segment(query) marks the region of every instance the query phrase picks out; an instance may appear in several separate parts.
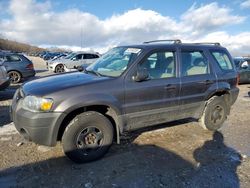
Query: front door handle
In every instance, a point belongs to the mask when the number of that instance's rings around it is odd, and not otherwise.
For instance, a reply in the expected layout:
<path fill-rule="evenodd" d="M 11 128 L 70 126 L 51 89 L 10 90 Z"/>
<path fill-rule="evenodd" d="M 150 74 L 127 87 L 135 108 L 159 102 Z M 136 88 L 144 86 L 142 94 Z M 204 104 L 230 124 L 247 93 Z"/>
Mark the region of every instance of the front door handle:
<path fill-rule="evenodd" d="M 176 85 L 169 84 L 164 87 L 166 90 L 172 90 L 177 88 Z"/>

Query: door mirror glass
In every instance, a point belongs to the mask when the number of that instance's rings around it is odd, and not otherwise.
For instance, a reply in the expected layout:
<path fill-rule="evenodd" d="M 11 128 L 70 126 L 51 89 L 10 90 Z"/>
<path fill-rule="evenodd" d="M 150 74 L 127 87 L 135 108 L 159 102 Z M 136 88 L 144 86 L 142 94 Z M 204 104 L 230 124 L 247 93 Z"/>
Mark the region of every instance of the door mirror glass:
<path fill-rule="evenodd" d="M 139 82 L 144 81 L 149 79 L 149 74 L 146 68 L 138 68 L 136 75 L 132 77 L 133 80 L 137 82 Z"/>

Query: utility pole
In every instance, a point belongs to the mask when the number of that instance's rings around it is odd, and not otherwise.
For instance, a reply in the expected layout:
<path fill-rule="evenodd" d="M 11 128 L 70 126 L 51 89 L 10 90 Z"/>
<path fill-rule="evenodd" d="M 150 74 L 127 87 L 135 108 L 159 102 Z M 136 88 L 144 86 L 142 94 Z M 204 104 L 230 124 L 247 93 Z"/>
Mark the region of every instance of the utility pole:
<path fill-rule="evenodd" d="M 81 39 L 81 51 L 83 47 L 83 26 L 81 22 L 81 37 L 80 35 Z"/>

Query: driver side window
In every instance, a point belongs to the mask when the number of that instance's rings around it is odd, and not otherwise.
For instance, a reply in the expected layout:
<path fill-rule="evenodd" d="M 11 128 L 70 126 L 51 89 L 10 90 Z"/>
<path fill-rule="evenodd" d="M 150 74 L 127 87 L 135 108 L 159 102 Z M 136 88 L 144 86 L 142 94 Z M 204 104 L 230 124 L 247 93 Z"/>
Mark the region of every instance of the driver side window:
<path fill-rule="evenodd" d="M 164 78 L 175 77 L 175 59 L 174 52 L 166 51 L 164 52 L 157 52 L 150 55 L 140 66 L 142 68 L 147 70 L 151 79 L 159 79 Z"/>

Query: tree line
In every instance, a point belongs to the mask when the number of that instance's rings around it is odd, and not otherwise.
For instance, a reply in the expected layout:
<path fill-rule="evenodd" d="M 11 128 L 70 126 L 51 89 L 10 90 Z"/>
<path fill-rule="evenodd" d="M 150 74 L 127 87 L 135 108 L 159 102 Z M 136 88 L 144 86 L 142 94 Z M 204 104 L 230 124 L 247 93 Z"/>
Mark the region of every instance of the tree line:
<path fill-rule="evenodd" d="M 45 49 L 37 47 L 38 46 L 34 46 L 27 44 L 18 42 L 0 38 L 0 50 L 4 50 L 8 51 L 17 52 L 34 53 L 40 52 L 45 50 Z"/>

